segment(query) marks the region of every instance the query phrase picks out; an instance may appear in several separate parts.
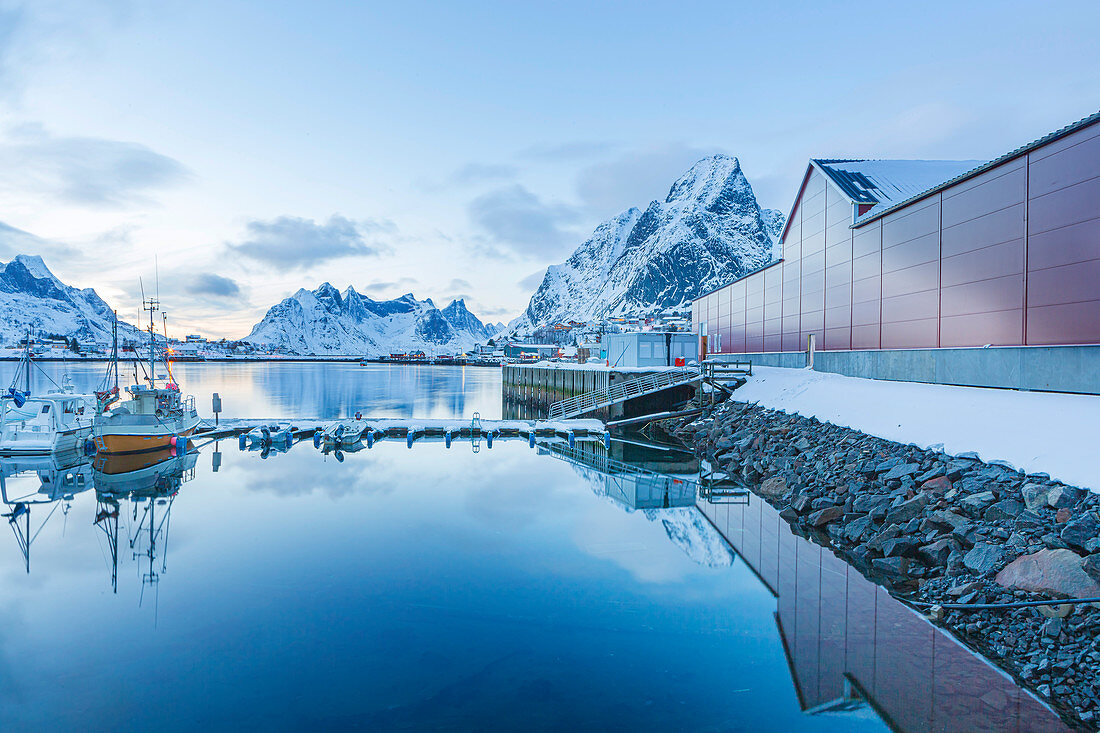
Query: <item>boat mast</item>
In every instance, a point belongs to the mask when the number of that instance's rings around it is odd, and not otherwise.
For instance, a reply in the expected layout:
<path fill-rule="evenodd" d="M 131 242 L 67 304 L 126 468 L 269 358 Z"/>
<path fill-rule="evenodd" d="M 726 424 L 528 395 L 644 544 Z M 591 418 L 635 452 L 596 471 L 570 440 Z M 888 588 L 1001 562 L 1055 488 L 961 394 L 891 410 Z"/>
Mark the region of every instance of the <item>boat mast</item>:
<path fill-rule="evenodd" d="M 150 297 L 144 301 L 144 309 L 149 312 L 150 355 L 150 384 L 151 388 L 155 388 L 156 373 L 155 352 L 155 341 L 154 314 L 159 308 L 159 300 L 154 297 Z"/>
<path fill-rule="evenodd" d="M 119 383 L 118 364 L 119 360 L 118 355 L 118 325 L 117 310 L 115 310 L 113 324 L 113 360 L 114 382 L 114 390 L 117 395 L 119 388 Z"/>

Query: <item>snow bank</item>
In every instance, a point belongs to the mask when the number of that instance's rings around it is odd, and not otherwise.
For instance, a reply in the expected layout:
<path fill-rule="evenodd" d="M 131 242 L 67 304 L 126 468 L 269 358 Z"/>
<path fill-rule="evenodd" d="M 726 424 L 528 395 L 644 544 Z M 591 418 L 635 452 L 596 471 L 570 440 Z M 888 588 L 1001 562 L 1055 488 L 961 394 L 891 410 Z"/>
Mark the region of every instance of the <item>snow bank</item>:
<path fill-rule="evenodd" d="M 735 399 L 818 419 L 890 440 L 957 455 L 972 452 L 986 462 L 1002 462 L 1029 473 L 1045 473 L 1064 483 L 1100 491 L 1100 463 L 1097 459 L 1097 439 L 1100 434 L 1100 396 L 992 389 L 864 379 L 806 370 L 753 366 L 754 376 L 734 394 Z"/>

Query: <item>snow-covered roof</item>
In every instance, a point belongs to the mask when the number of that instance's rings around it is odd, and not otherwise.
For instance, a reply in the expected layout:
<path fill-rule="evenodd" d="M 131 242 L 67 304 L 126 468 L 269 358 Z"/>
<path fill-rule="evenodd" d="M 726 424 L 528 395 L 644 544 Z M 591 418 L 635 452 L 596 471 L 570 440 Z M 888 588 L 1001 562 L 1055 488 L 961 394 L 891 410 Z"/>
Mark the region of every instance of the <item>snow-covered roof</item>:
<path fill-rule="evenodd" d="M 854 160 L 814 159 L 810 163 L 822 172 L 849 198 L 856 204 L 872 204 L 871 208 L 861 214 L 859 218 L 874 216 L 880 211 L 912 198 L 926 191 L 976 168 L 986 162 L 978 160 Z"/>

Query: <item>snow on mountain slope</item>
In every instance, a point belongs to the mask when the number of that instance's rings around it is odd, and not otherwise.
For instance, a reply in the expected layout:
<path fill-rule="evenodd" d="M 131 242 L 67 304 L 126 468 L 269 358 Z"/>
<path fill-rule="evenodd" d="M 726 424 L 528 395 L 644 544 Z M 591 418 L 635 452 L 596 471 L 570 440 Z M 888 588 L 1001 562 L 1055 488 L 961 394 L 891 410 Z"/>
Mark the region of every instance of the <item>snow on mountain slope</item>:
<path fill-rule="evenodd" d="M 464 301 L 456 300 L 440 311 L 429 298 L 420 302 L 410 293 L 389 301 L 376 301 L 359 293 L 350 285 L 343 293 L 327 282 L 312 291 L 302 289 L 272 307 L 243 340 L 296 354 L 331 354 L 377 356 L 398 352 L 453 353 L 471 348 L 475 343 L 485 342 L 494 332 L 467 310 Z"/>
<path fill-rule="evenodd" d="M 646 517 L 651 521 L 660 521 L 669 539 L 697 564 L 708 567 L 723 567 L 733 565 L 735 558 L 735 554 L 727 542 L 696 507 L 680 507 L 676 508 L 645 510 Z"/>
<path fill-rule="evenodd" d="M 80 340 L 94 340 L 110 343 L 112 335 L 113 310 L 91 288 L 79 289 L 64 284 L 54 276 L 40 256 L 21 254 L 0 267 L 0 342 L 11 344 L 24 337 L 28 331 L 40 334 L 56 334 Z M 121 341 L 141 339 L 141 335 L 132 325 L 119 321 L 119 336 Z M 26 237 L 33 236 L 18 232 Z"/>
<path fill-rule="evenodd" d="M 702 159 L 673 184 L 665 201 L 654 201 L 643 211 L 633 207 L 597 227 L 564 264 L 550 267 L 516 326 L 536 327 L 571 318 L 584 321 L 626 314 L 639 314 L 677 307 L 689 307 L 692 299 L 772 262 L 778 255 L 777 237 L 784 218 L 779 211 L 761 209 L 736 157 L 717 155 Z"/>

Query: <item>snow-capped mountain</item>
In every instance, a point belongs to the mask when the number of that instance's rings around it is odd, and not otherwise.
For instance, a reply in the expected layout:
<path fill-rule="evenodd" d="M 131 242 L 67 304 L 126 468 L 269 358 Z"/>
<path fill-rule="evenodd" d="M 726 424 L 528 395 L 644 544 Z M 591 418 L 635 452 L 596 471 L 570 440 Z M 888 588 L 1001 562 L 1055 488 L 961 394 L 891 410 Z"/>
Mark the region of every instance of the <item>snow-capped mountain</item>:
<path fill-rule="evenodd" d="M 39 334 L 55 334 L 80 340 L 94 340 L 110 344 L 112 336 L 113 310 L 91 288 L 79 289 L 64 284 L 49 270 L 40 256 L 19 254 L 6 264 L 0 265 L 0 341 L 7 344 L 17 342 L 29 331 Z M 132 325 L 119 321 L 119 341 L 142 339 L 140 334 Z"/>
<path fill-rule="evenodd" d="M 467 309 L 463 300 L 456 300 L 440 311 L 430 299 L 419 301 L 410 293 L 389 301 L 377 301 L 361 294 L 350 286 L 342 293 L 327 282 L 312 291 L 301 289 L 271 308 L 243 340 L 296 354 L 331 354 L 377 356 L 398 352 L 451 353 L 468 349 L 478 342 L 486 342 L 496 331 L 486 326 Z"/>
<path fill-rule="evenodd" d="M 736 157 L 717 155 L 702 159 L 673 184 L 664 201 L 652 201 L 644 211 L 632 208 L 601 224 L 564 264 L 550 267 L 523 315 L 511 327 L 535 327 L 569 319 L 588 321 L 610 316 L 649 313 L 669 308 L 688 307 L 694 298 L 772 262 L 778 255 L 778 236 L 785 218 L 780 211 L 761 209 Z"/>

